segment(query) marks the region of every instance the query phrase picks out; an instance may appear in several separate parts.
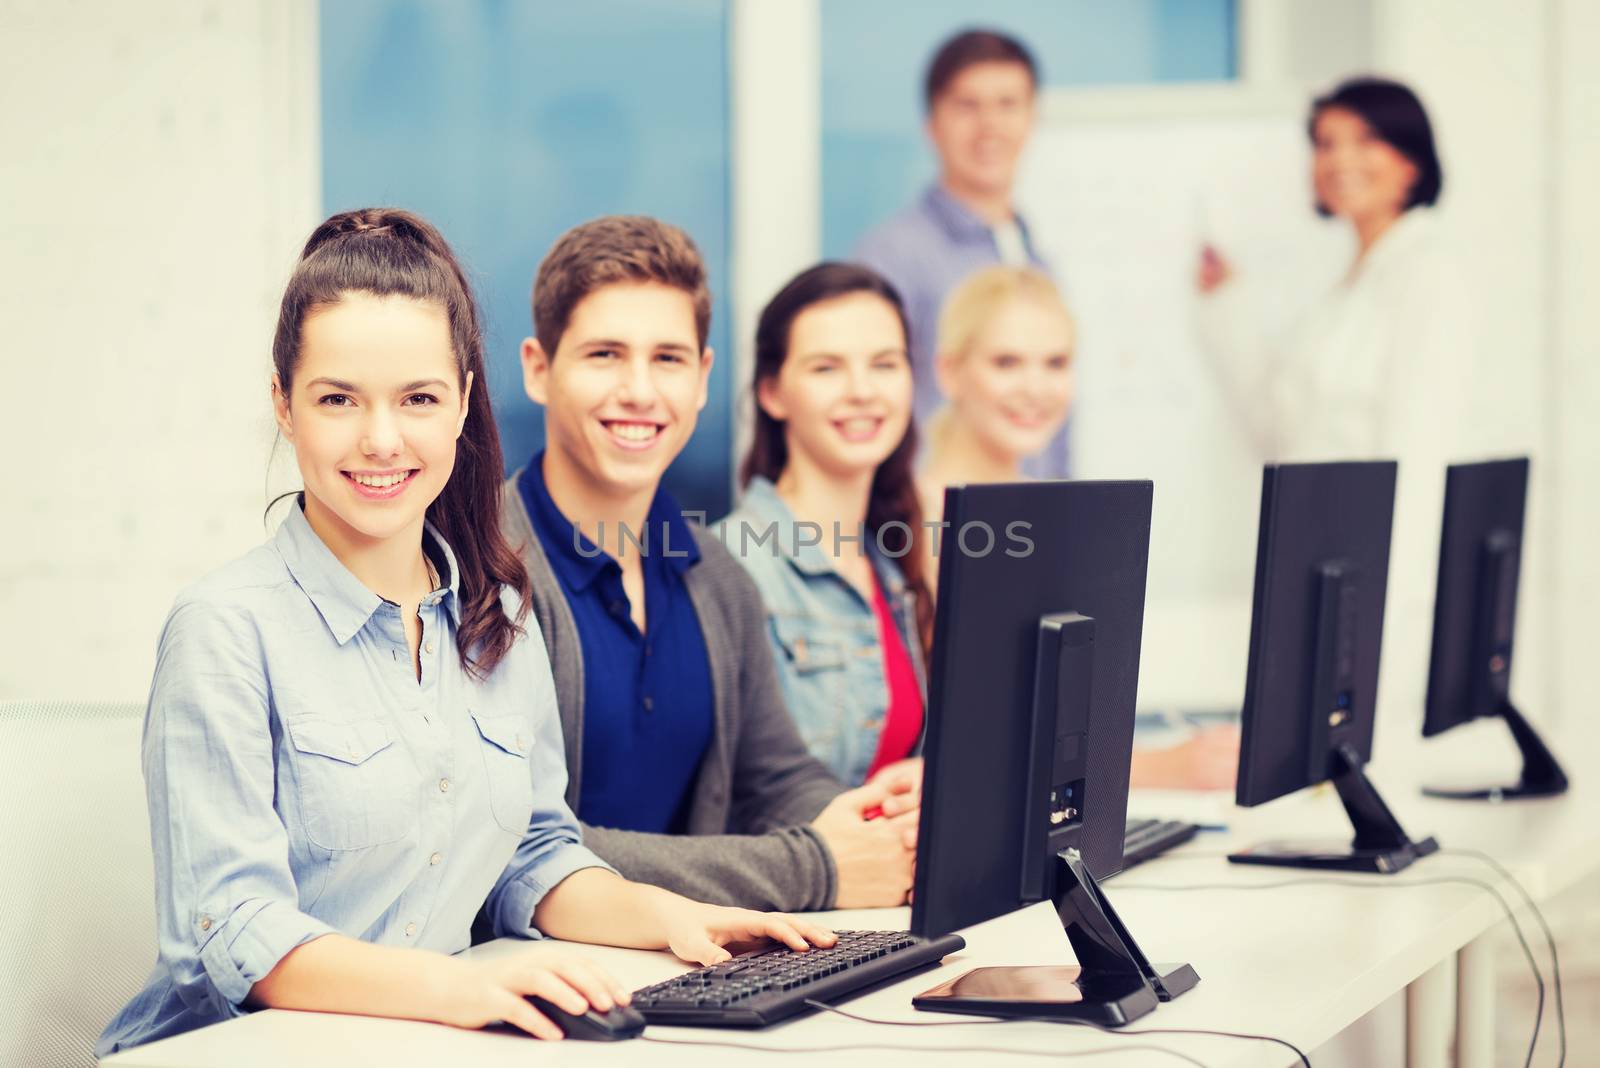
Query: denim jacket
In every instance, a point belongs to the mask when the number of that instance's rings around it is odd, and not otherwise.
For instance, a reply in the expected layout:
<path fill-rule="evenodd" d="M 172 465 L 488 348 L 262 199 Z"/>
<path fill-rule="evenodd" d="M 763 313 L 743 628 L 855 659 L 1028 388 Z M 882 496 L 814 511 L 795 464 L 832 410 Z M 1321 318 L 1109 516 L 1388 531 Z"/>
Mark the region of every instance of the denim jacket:
<path fill-rule="evenodd" d="M 820 532 L 820 545 L 802 544 L 819 538 L 814 528 L 801 529 L 769 479 L 753 477 L 736 511 L 711 528 L 752 576 L 766 604 L 771 639 L 785 700 L 807 746 L 841 781 L 853 785 L 863 782 L 876 752 L 890 699 L 874 607 L 833 568 L 834 531 Z M 839 552 L 867 552 L 924 693 L 926 684 L 922 653 L 916 629 L 915 598 L 896 563 L 879 550 L 871 533 L 856 541 L 857 531 L 841 531 Z"/>

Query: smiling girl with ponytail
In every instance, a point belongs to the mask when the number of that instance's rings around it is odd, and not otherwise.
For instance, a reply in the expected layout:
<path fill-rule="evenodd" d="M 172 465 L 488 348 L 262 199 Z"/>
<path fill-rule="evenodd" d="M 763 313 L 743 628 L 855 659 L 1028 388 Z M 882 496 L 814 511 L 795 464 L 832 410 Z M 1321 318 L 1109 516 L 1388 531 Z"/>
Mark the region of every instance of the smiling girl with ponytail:
<path fill-rule="evenodd" d="M 100 1036 L 98 1056 L 267 1007 L 411 1018 L 476 1028 L 501 1020 L 545 1039 L 562 1033 L 526 999 L 534 994 L 575 1015 L 627 1003 L 627 991 L 601 970 L 549 943 L 486 960 L 459 958 L 481 908 L 498 936 L 538 936 L 670 950 L 698 964 L 728 959 L 727 943 L 774 936 L 798 949 L 833 936 L 800 920 L 705 905 L 624 880 L 581 844 L 578 824 L 563 800 L 567 774 L 546 645 L 526 614 L 528 578 L 498 532 L 500 450 L 489 403 L 478 313 L 462 270 L 437 230 L 415 215 L 386 208 L 336 214 L 313 232 L 287 285 L 273 345 L 272 403 L 280 431 L 293 447 L 305 488 L 270 541 L 180 593 L 163 629 L 146 713 L 143 758 L 154 850 L 159 957 L 150 981 Z"/>

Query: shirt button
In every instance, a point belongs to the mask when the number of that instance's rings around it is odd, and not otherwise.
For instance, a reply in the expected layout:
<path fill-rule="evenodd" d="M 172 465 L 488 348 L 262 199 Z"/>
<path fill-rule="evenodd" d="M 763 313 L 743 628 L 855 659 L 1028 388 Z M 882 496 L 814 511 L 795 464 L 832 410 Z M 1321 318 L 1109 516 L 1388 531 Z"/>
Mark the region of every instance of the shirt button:
<path fill-rule="evenodd" d="M 450 787 L 450 781 L 446 778 L 442 778 L 439 782 L 439 788 L 441 792 L 447 792 Z"/>
<path fill-rule="evenodd" d="M 442 854 L 438 852 L 434 852 L 430 857 L 429 862 L 431 866 L 436 866 L 442 861 Z"/>
<path fill-rule="evenodd" d="M 424 644 L 424 651 L 430 655 L 434 653 L 434 642 L 429 641 Z"/>
<path fill-rule="evenodd" d="M 407 924 L 404 930 L 406 937 L 412 937 L 416 932 L 416 925 L 414 922 Z"/>
<path fill-rule="evenodd" d="M 515 744 L 519 752 L 524 751 L 527 747 L 525 736 L 519 733 L 516 737 Z"/>
<path fill-rule="evenodd" d="M 199 925 L 201 930 L 210 930 L 213 920 L 208 916 L 202 918 L 199 923 Z"/>
<path fill-rule="evenodd" d="M 653 710 L 653 698 L 649 696 L 645 696 L 643 699 L 643 707 L 648 711 Z"/>

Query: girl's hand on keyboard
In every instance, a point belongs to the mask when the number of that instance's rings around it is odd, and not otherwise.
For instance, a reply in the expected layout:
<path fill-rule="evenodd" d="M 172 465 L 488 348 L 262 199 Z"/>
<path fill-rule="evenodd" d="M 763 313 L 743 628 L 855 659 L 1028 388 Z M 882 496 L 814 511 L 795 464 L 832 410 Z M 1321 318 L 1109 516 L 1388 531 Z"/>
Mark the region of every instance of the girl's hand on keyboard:
<path fill-rule="evenodd" d="M 730 959 L 732 955 L 725 947 L 733 944 L 775 940 L 797 951 L 804 951 L 813 946 L 829 948 L 838 940 L 832 931 L 794 916 L 702 904 L 679 898 L 675 901 L 662 903 L 666 913 L 664 917 L 669 948 L 680 959 L 702 965 L 711 965 Z"/>

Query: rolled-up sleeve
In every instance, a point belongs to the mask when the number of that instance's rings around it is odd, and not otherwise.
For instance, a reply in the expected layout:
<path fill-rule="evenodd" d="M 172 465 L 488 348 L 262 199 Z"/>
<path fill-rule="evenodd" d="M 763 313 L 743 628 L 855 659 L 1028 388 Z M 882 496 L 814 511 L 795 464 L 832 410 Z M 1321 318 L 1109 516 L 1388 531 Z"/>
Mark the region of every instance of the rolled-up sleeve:
<path fill-rule="evenodd" d="M 564 799 L 567 783 L 564 742 L 556 702 L 553 678 L 544 643 L 530 619 L 530 635 L 519 641 L 514 654 L 523 659 L 518 666 L 527 672 L 526 694 L 532 694 L 536 743 L 531 747 L 528 763 L 533 782 L 533 807 L 528 828 L 506 868 L 502 871 L 486 903 L 496 936 L 543 937 L 532 924 L 533 913 L 546 894 L 572 873 L 590 866 L 616 870 L 582 844 L 579 823 Z"/>
<path fill-rule="evenodd" d="M 334 929 L 298 909 L 299 894 L 290 868 L 288 835 L 275 810 L 274 748 L 263 660 L 255 627 L 244 615 L 203 601 L 180 601 L 169 616 L 161 638 L 145 722 L 143 756 L 155 865 L 159 955 L 182 999 L 192 1010 L 224 1018 L 239 1014 L 250 991 L 292 949 Z"/>

